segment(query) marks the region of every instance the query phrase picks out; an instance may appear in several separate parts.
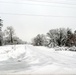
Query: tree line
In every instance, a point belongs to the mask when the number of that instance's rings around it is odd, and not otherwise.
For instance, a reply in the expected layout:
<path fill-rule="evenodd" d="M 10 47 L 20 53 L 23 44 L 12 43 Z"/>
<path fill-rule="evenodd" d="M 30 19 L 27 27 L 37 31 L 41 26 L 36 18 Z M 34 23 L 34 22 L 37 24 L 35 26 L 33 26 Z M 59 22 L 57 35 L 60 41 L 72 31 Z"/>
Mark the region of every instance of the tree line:
<path fill-rule="evenodd" d="M 21 40 L 20 38 L 16 36 L 14 28 L 11 26 L 5 27 L 7 28 L 3 31 L 2 32 L 3 22 L 1 18 L 0 20 L 0 46 L 4 45 L 8 45 L 19 44 L 25 44 L 26 42 Z"/>
<path fill-rule="evenodd" d="M 34 46 L 42 46 L 53 47 L 60 46 L 58 47 L 65 46 L 69 47 L 76 46 L 76 30 L 73 32 L 71 29 L 67 28 L 60 28 L 58 29 L 52 29 L 47 32 L 46 35 L 42 34 L 38 34 L 37 36 L 33 38 L 32 43 Z"/>
<path fill-rule="evenodd" d="M 67 28 L 60 28 L 58 29 L 52 29 L 47 32 L 46 35 L 42 34 L 38 34 L 37 36 L 33 38 L 32 43 L 32 45 L 37 46 L 42 46 L 53 47 L 60 46 L 58 47 L 65 46 L 69 47 L 76 46 L 76 30 L 73 32 L 71 29 Z M 13 27 L 11 26 L 6 27 L 6 28 L 3 32 L 2 29 L 3 25 L 3 21 L 0 17 L 0 47 L 1 45 L 5 45 L 20 44 L 25 44 L 26 42 L 21 40 L 20 38 L 15 35 L 15 31 Z"/>

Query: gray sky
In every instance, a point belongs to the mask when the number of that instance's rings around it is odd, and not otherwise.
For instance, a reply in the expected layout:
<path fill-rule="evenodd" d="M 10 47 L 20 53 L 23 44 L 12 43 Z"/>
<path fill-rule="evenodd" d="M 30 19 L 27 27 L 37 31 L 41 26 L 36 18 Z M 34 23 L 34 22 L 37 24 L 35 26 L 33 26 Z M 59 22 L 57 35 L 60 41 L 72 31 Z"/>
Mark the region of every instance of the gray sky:
<path fill-rule="evenodd" d="M 2 28 L 4 29 L 8 26 L 13 26 L 15 30 L 17 36 L 18 36 L 22 39 L 26 41 L 32 41 L 30 40 L 38 34 L 45 34 L 51 29 L 63 27 L 66 28 L 68 27 L 72 29 L 73 30 L 75 30 L 76 28 L 76 0 L 0 0 L 0 16 L 3 20 L 4 27 Z"/>

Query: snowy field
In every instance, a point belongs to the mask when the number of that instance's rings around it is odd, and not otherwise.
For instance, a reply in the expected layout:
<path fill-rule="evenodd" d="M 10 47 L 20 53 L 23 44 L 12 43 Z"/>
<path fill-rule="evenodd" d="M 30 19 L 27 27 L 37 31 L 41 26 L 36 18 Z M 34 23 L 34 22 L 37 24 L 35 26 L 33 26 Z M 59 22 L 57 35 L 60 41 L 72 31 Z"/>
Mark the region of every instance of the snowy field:
<path fill-rule="evenodd" d="M 76 74 L 76 52 L 74 51 L 55 51 L 55 49 L 51 48 L 43 47 L 39 47 L 28 45 L 14 45 L 12 46 L 6 46 L 0 47 L 0 74 L 8 74 L 6 75 L 11 74 L 33 74 L 31 75 L 36 74 L 47 74 L 45 75 L 52 74 L 57 74 L 55 75 L 59 74 L 57 75 L 61 74 L 59 75 L 64 74 Z"/>

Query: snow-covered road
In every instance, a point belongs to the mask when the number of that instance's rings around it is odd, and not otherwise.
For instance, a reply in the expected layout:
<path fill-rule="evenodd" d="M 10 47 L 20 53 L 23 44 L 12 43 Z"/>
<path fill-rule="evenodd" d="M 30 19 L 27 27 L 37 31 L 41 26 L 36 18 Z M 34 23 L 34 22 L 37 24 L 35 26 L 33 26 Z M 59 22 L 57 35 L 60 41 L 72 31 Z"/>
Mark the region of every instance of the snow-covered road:
<path fill-rule="evenodd" d="M 53 48 L 39 47 L 28 45 L 15 45 L 17 46 L 13 45 L 15 46 L 8 46 L 0 47 L 0 74 L 76 74 L 76 52 L 66 51 L 55 51 Z"/>

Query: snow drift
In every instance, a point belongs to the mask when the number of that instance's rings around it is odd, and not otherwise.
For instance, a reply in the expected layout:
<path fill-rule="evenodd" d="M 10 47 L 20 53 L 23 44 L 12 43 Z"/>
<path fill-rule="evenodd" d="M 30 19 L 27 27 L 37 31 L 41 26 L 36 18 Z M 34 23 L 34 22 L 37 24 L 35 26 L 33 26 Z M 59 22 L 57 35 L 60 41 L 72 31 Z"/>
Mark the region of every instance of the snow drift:
<path fill-rule="evenodd" d="M 11 46 L 6 46 L 0 47 L 0 74 L 76 74 L 76 52 L 66 51 L 54 51 L 56 50 L 52 48 L 40 47 L 28 45 L 11 45 L 13 46 L 9 45 Z"/>

